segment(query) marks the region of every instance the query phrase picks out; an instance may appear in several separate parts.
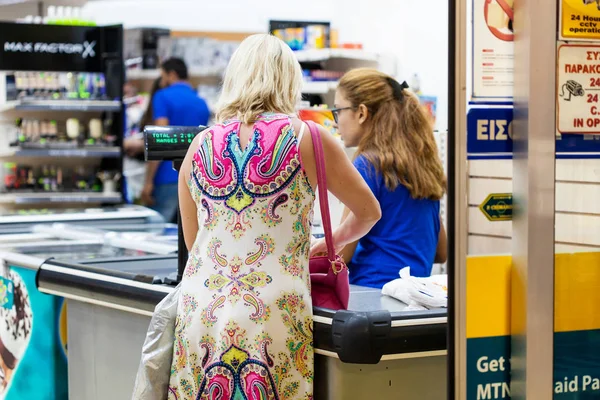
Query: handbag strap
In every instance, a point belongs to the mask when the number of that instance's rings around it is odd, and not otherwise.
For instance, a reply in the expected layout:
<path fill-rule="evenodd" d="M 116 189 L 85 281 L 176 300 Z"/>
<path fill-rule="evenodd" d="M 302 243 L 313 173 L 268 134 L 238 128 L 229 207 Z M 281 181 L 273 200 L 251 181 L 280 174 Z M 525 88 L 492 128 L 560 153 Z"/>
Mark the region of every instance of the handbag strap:
<path fill-rule="evenodd" d="M 320 133 L 316 124 L 312 121 L 305 121 L 309 128 L 311 134 L 315 156 L 317 176 L 319 199 L 322 221 L 324 229 L 326 243 L 328 255 L 328 259 L 333 263 L 336 259 L 336 255 L 334 249 L 330 215 L 328 197 L 324 152 Z"/>

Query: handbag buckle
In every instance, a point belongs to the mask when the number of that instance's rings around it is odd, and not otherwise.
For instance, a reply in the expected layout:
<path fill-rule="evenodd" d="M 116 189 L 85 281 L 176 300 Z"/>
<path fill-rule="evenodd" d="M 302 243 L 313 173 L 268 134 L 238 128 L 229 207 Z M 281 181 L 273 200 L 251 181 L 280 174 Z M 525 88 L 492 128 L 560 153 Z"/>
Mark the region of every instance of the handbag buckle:
<path fill-rule="evenodd" d="M 340 262 L 340 258 L 339 257 L 335 260 L 331 261 L 331 268 L 335 275 L 336 275 L 343 271 L 344 267 L 344 266 L 343 262 Z"/>

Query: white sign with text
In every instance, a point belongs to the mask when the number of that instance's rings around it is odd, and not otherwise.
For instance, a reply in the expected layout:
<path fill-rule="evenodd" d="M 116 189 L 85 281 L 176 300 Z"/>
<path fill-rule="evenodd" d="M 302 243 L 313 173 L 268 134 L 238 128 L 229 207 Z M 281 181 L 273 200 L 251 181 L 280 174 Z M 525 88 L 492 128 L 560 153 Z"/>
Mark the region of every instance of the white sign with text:
<path fill-rule="evenodd" d="M 472 101 L 479 102 L 503 102 L 512 101 L 514 78 L 514 61 L 513 0 L 473 0 L 472 51 Z"/>
<path fill-rule="evenodd" d="M 557 61 L 557 94 L 556 98 L 557 132 L 561 134 L 600 134 L 600 46 L 572 44 L 560 44 L 558 48 Z"/>

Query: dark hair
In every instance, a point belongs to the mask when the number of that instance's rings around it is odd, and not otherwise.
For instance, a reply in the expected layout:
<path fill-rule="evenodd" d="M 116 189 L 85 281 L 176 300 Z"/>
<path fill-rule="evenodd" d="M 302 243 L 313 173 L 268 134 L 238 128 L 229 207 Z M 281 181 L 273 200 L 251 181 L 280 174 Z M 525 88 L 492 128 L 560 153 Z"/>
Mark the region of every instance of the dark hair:
<path fill-rule="evenodd" d="M 154 96 L 158 91 L 162 89 L 161 83 L 161 79 L 159 76 L 153 83 L 151 90 L 149 94 L 149 99 L 147 107 L 141 119 L 139 124 L 140 132 L 143 132 L 146 126 L 152 125 L 154 124 L 153 109 L 153 102 Z M 145 157 L 143 152 L 135 155 L 134 158 L 140 161 L 145 161 Z"/>
<path fill-rule="evenodd" d="M 161 67 L 164 71 L 168 73 L 174 71 L 180 80 L 188 80 L 188 71 L 187 67 L 185 63 L 182 59 L 178 58 L 170 58 L 163 62 Z"/>

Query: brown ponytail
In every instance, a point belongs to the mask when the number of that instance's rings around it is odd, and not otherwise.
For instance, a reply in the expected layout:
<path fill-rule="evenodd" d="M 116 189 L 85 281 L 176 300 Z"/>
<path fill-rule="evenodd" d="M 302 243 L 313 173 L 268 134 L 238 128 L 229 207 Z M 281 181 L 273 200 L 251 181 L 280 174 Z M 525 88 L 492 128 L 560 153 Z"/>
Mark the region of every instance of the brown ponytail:
<path fill-rule="evenodd" d="M 386 187 L 394 191 L 399 184 L 405 185 L 414 199 L 423 199 L 440 200 L 445 193 L 446 181 L 433 133 L 433 126 L 430 118 L 416 96 L 407 90 L 392 86 L 399 85 L 390 83 L 391 77 L 374 69 L 360 68 L 347 72 L 341 80 L 338 88 L 353 106 L 365 105 L 369 111 L 366 123 L 366 131 L 360 141 L 356 155 L 364 155 L 383 176 Z"/>

